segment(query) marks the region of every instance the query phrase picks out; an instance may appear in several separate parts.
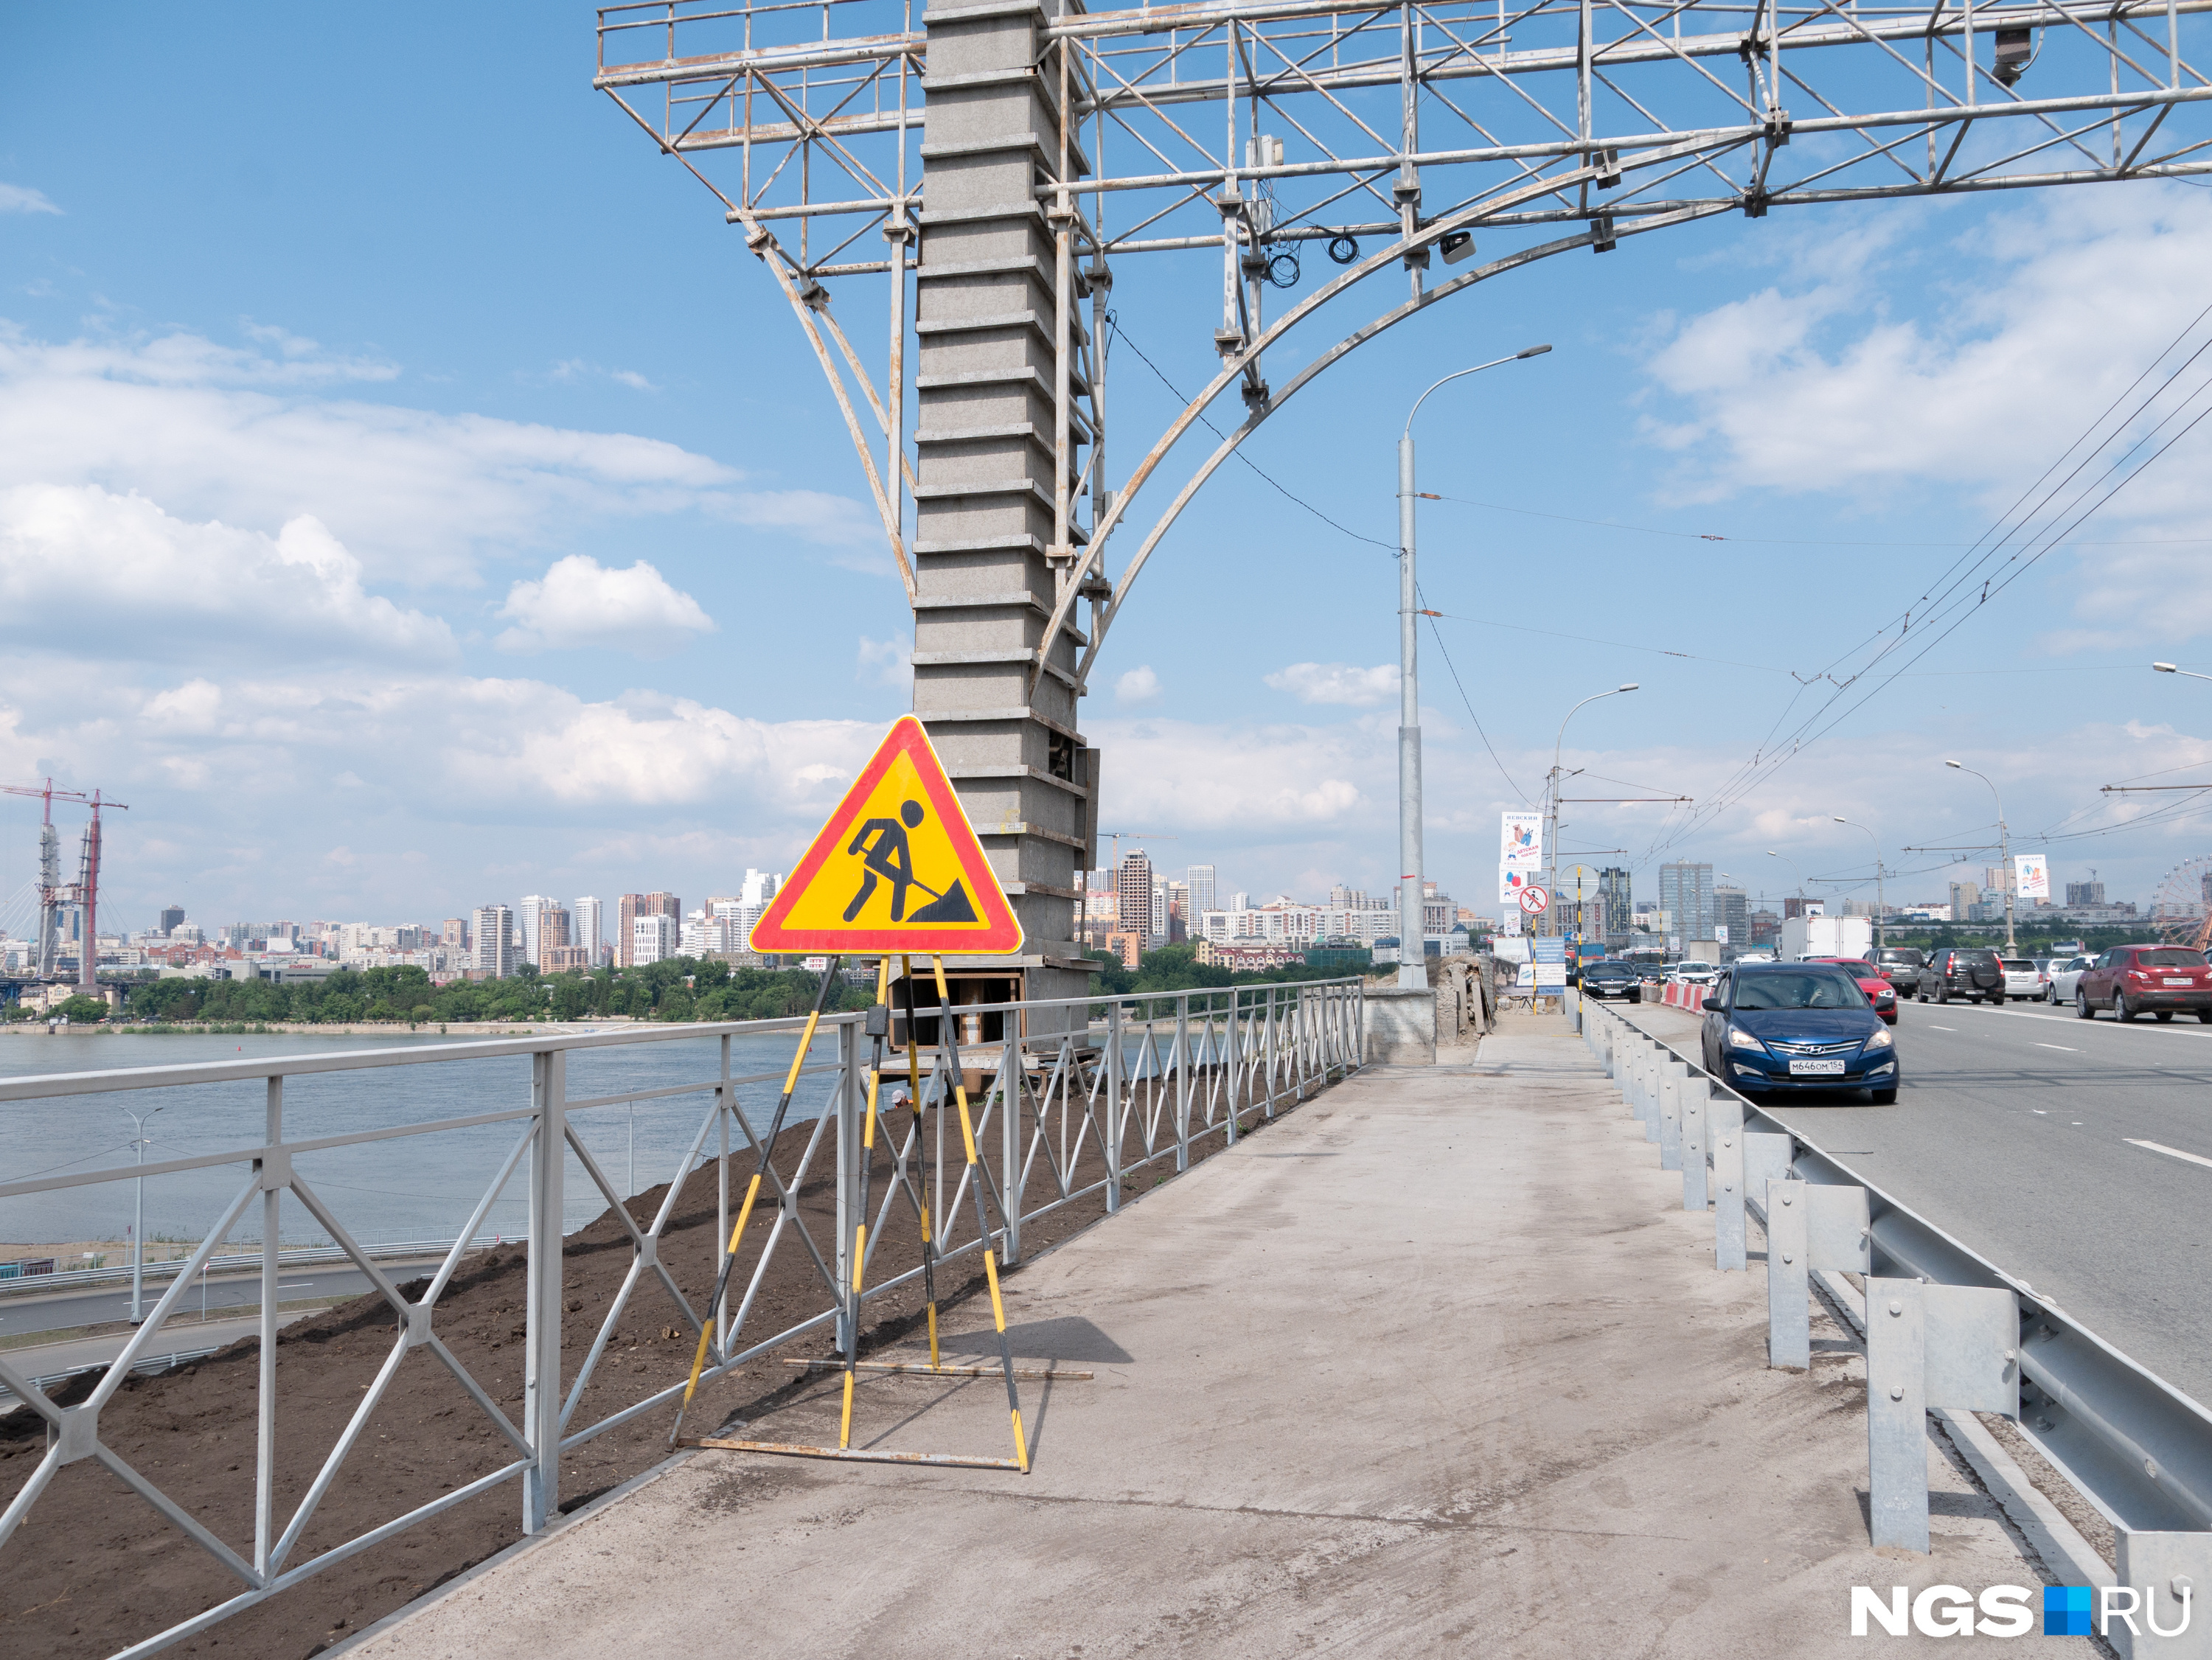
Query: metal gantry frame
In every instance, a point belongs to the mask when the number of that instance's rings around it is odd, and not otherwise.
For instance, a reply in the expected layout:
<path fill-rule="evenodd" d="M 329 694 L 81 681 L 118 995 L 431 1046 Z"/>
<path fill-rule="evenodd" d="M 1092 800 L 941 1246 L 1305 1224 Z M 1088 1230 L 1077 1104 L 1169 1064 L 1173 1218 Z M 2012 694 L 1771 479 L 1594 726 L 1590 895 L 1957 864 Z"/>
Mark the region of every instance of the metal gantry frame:
<path fill-rule="evenodd" d="M 64 1468 L 94 1459 L 235 1576 L 239 1591 L 117 1652 L 147 1656 L 203 1632 L 454 1506 L 519 1479 L 524 1532 L 540 1532 L 559 1512 L 562 1455 L 641 1415 L 673 1409 L 685 1384 L 655 1388 L 580 1426 L 578 1411 L 635 1294 L 652 1279 L 696 1334 L 706 1323 L 712 1378 L 825 1328 L 850 1354 L 865 1303 L 923 1277 L 920 1263 L 880 1276 L 866 1273 L 896 1208 L 926 1209 L 937 1264 L 994 1249 L 1008 1267 L 1022 1260 L 1022 1227 L 1093 1193 L 1118 1213 L 1130 1178 L 1159 1162 L 1188 1169 L 1193 1145 L 1216 1133 L 1227 1142 L 1361 1066 L 1362 981 L 1347 978 L 1064 1003 L 959 1005 L 960 1018 L 998 1016 L 1005 1033 L 975 1106 L 975 1166 L 945 1122 L 959 1076 L 941 1049 L 925 1074 L 921 1110 L 884 1149 L 891 1172 L 866 1231 L 865 1013 L 824 1016 L 819 1037 L 831 1052 L 800 1068 L 829 1098 L 783 1166 L 766 1165 L 774 1221 L 719 1305 L 694 1306 L 662 1258 L 665 1233 L 686 1184 L 713 1166 L 718 1203 L 708 1272 L 731 1227 L 731 1158 L 759 1159 L 757 1130 L 786 1069 L 733 1075 L 732 1045 L 737 1039 L 799 1035 L 798 1019 L 434 1045 L 402 1049 L 0 1080 L 0 1106 L 195 1084 L 259 1083 L 265 1093 L 264 1136 L 258 1144 L 147 1163 L 146 1178 L 241 1165 L 248 1172 L 88 1400 L 66 1408 L 2 1356 L 0 1384 L 46 1422 L 46 1451 L 0 1510 L 0 1572 L 15 1534 Z M 100 1419 L 138 1362 L 156 1355 L 163 1328 L 231 1233 L 258 1209 L 260 1330 L 253 1404 L 253 1539 L 227 1541 L 102 1440 Z M 277 1506 L 279 1210 L 288 1191 L 368 1279 L 393 1318 L 391 1350 L 289 1516 Z M 410 1297 L 350 1233 L 299 1164 L 325 1152 L 504 1125 L 515 1136 L 419 1296 Z M 301 1542 L 401 1372 L 418 1349 L 451 1375 L 512 1455 L 437 1498 L 306 1556 Z M 305 1139 L 288 1136 L 284 1116 L 287 1077 L 501 1058 L 527 1067 L 527 1103 L 460 1117 Z M 529 1199 L 521 1410 L 513 1417 L 436 1333 L 439 1304 L 501 1196 L 520 1179 Z M 563 1372 L 562 1226 L 569 1156 L 629 1235 L 632 1260 L 573 1374 Z M 704 1108 L 651 1221 L 639 1221 L 579 1130 L 579 1119 L 653 1100 L 674 1107 L 704 1098 Z M 577 1051 L 718 1039 L 720 1068 L 690 1081 L 573 1099 L 568 1093 L 568 1058 Z M 778 1251 L 799 1251 L 822 1288 L 818 1312 L 738 1346 Z M 0 1201 L 137 1178 L 142 1168 L 130 1166 L 0 1184 Z M 827 1183 L 835 1193 L 836 1238 L 825 1248 L 800 1215 L 799 1194 Z M 985 1233 L 960 1221 L 975 1214 L 970 1183 L 980 1183 L 1000 1225 Z M 286 1349 L 287 1375 L 315 1358 Z"/>
<path fill-rule="evenodd" d="M 2212 89 L 2183 51 L 2212 0 L 1887 5 L 1649 0 L 1251 0 L 1086 12 L 1071 0 L 973 0 L 915 14 L 911 0 L 638 0 L 599 9 L 598 86 L 710 190 L 777 280 L 832 387 L 910 600 L 918 595 L 902 498 L 917 477 L 903 416 L 916 233 L 931 173 L 960 148 L 927 141 L 929 100 L 971 93 L 979 76 L 931 76 L 932 39 L 983 18 L 1015 17 L 1031 31 L 1027 77 L 1057 113 L 1056 142 L 1037 147 L 1034 197 L 1052 242 L 1053 503 L 1059 590 L 1050 640 L 1085 596 L 1095 606 L 1076 684 L 1081 689 L 1139 573 L 1197 488 L 1269 415 L 1354 348 L 1441 299 L 1540 259 L 1731 212 L 1759 218 L 1776 208 L 2207 173 L 2212 134 L 2189 113 Z M 1191 322 L 1211 331 L 1219 371 L 1115 482 L 1105 468 L 1107 305 L 1121 256 L 1219 251 L 1218 304 L 1201 297 Z M 1109 579 L 1105 548 L 1167 455 L 1232 385 L 1248 413 L 1158 514 L 1118 576 Z M 1404 296 L 1271 386 L 1266 352 L 1368 277 L 1401 271 Z M 882 390 L 837 318 L 830 285 L 891 275 Z M 1270 320 L 1264 300 L 1316 243 L 1346 266 Z M 1468 259 L 1475 233 L 1509 242 L 1501 256 L 1432 283 L 1430 256 Z M 874 417 L 866 431 L 847 378 Z"/>

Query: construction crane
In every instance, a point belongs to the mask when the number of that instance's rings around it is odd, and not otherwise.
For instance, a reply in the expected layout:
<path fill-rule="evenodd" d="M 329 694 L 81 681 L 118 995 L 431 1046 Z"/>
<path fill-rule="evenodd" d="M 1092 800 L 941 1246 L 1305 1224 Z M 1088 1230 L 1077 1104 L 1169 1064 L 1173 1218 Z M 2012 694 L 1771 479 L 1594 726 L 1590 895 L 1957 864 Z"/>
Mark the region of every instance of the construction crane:
<path fill-rule="evenodd" d="M 37 947 L 37 977 L 43 981 L 53 979 L 58 956 L 58 916 L 64 905 L 78 906 L 82 917 L 78 984 L 85 995 L 96 995 L 97 942 L 97 898 L 102 838 L 100 815 L 104 809 L 128 809 L 128 804 L 102 798 L 101 794 L 56 789 L 50 777 L 42 786 L 0 785 L 0 792 L 42 800 L 40 867 L 40 912 Z M 61 883 L 58 836 L 52 821 L 52 804 L 58 799 L 87 805 L 91 814 L 81 851 L 79 879 L 74 885 Z"/>

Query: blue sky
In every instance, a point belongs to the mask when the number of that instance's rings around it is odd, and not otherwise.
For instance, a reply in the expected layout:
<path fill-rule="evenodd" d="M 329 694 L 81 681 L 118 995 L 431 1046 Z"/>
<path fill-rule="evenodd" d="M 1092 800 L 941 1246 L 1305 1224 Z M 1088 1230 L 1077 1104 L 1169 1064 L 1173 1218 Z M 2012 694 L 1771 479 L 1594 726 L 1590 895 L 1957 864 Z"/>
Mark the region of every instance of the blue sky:
<path fill-rule="evenodd" d="M 110 833 L 110 913 L 137 924 L 173 898 L 201 920 L 434 918 L 525 893 L 730 892 L 747 864 L 786 867 L 877 734 L 908 701 L 898 653 L 911 628 L 836 409 L 769 281 L 704 193 L 591 89 L 592 12 L 538 5 L 429 14 L 243 6 L 211 14 L 125 5 L 19 15 L 0 97 L 0 782 L 55 777 L 132 803 Z M 1110 751 L 1106 825 L 1159 833 L 1159 863 L 1213 863 L 1224 893 L 1387 887 L 1394 867 L 1395 570 L 1389 553 L 1323 524 L 1392 540 L 1395 435 L 1413 396 L 1439 373 L 1542 340 L 1556 351 L 1440 392 L 1420 418 L 1422 517 L 1422 581 L 1459 682 L 1423 637 L 1431 873 L 1478 906 L 1492 890 L 1497 813 L 1536 790 L 1567 706 L 1622 679 L 1644 688 L 1584 710 L 1565 745 L 1596 795 L 1718 795 L 1808 678 L 1896 614 L 2203 306 L 2212 191 L 2148 185 L 1728 218 L 1555 260 L 1477 289 L 1357 353 L 1247 447 L 1304 506 L 1232 463 L 1164 542 L 1102 660 L 1085 728 Z M 1999 781 L 2015 842 L 2118 821 L 2098 785 L 2206 760 L 2203 686 L 2141 669 L 2154 656 L 2207 666 L 2203 450 L 2191 442 L 1960 628 L 1942 650 L 1708 823 L 1670 835 L 1656 808 L 1586 808 L 1566 846 L 1625 850 L 1648 894 L 1661 857 L 1705 857 L 1757 890 L 1786 888 L 1773 848 L 1815 876 L 1863 868 L 1867 844 L 1833 815 L 1873 824 L 1905 898 L 1941 894 L 1940 858 L 1897 851 L 1989 837 L 1988 792 L 1940 764 L 1951 754 Z M 1125 337 L 1187 391 L 1212 369 L 1208 256 L 1127 259 L 1115 295 Z M 2125 898 L 2212 843 L 2186 821 L 2049 845 L 2057 881 L 2098 872 Z M 1174 407 L 1152 372 L 1126 353 L 1111 373 L 1117 470 Z M 0 904 L 32 875 L 33 806 L 0 804 Z"/>

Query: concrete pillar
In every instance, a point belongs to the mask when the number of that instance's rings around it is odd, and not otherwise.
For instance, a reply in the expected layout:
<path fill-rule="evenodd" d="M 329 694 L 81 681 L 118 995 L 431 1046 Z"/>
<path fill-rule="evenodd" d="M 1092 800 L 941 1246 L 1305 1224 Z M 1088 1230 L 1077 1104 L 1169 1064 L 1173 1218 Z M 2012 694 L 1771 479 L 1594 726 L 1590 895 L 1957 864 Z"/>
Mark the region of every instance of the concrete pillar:
<path fill-rule="evenodd" d="M 1073 676 L 1084 636 L 1071 623 L 1048 643 L 1044 631 L 1083 535 L 1072 528 L 1069 547 L 1054 549 L 1056 244 L 1034 185 L 1056 178 L 1060 148 L 1056 62 L 1040 64 L 1041 0 L 986 0 L 927 10 L 926 208 L 921 216 L 916 295 L 917 372 L 915 709 L 926 725 L 1024 926 L 1022 957 L 991 961 L 1024 968 L 1029 997 L 1082 997 L 1091 982 L 1074 940 L 1078 869 L 1096 864 L 1095 759 L 1079 731 Z M 1083 336 L 1072 294 L 1066 297 L 1074 340 Z M 1079 414 L 1072 423 L 1077 444 L 1091 438 Z M 1088 390 L 1073 375 L 1071 401 Z M 1042 650 L 1043 672 L 1029 686 Z"/>

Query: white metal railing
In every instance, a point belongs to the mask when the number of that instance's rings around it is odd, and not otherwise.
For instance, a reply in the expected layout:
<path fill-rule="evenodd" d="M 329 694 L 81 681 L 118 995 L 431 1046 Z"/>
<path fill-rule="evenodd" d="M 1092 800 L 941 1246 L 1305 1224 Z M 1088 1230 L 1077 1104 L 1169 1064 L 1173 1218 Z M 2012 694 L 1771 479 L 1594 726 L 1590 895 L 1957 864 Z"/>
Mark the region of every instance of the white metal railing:
<path fill-rule="evenodd" d="M 134 1271 L 125 1251 L 123 1262 L 96 1268 L 0 1277 L 0 1301 L 130 1283 Z M 368 1244 L 359 1248 L 370 1257 L 386 1261 L 442 1257 L 453 1247 L 451 1239 Z M 280 1268 L 298 1268 L 349 1260 L 343 1246 L 279 1246 Z M 202 1266 L 210 1276 L 258 1271 L 262 1261 L 259 1252 L 214 1254 Z M 143 1280 L 149 1284 L 174 1277 L 191 1258 L 188 1254 L 143 1263 Z M 473 1250 L 520 1242 L 520 1234 L 483 1235 L 471 1242 Z"/>
<path fill-rule="evenodd" d="M 675 1405 L 683 1384 L 653 1390 L 586 1424 L 572 1422 L 635 1290 L 652 1276 L 696 1335 L 709 1322 L 708 1377 L 719 1376 L 806 1333 L 834 1326 L 842 1346 L 854 1336 L 862 1304 L 921 1276 L 920 1265 L 853 1291 L 854 1224 L 864 1218 L 869 1165 L 861 1150 L 868 1076 L 884 1054 L 865 1011 L 824 1016 L 819 1032 L 835 1052 L 790 1073 L 828 1085 L 829 1106 L 770 1172 L 779 1197 L 759 1258 L 711 1310 L 696 1308 L 672 1275 L 659 1245 L 688 1178 L 711 1166 L 718 1188 L 714 1267 L 729 1233 L 732 1160 L 759 1160 L 761 1125 L 787 1070 L 734 1074 L 733 1041 L 800 1033 L 803 1019 L 678 1026 L 0 1080 L 0 1105 L 223 1081 L 259 1083 L 265 1092 L 264 1134 L 256 1144 L 134 1165 L 0 1184 L 0 1200 L 232 1165 L 246 1172 L 191 1256 L 171 1264 L 169 1286 L 86 1401 L 64 1409 L 0 1355 L 0 1383 L 46 1421 L 49 1446 L 0 1512 L 0 1574 L 17 1531 L 61 1468 L 96 1459 L 231 1572 L 239 1592 L 117 1652 L 147 1655 L 216 1625 L 381 1541 L 512 1480 L 520 1480 L 524 1532 L 541 1531 L 558 1512 L 562 1455 L 625 1422 Z M 1022 1225 L 1094 1193 L 1118 1212 L 1128 1178 L 1158 1161 L 1188 1169 L 1192 1146 L 1217 1133 L 1227 1141 L 1361 1065 L 1362 981 L 1346 978 L 1162 994 L 956 1007 L 960 1027 L 994 1017 L 1004 1035 L 988 1046 L 960 1044 L 963 1069 L 988 1075 L 970 1101 L 980 1163 L 969 1171 L 957 1125 L 946 1135 L 953 1078 L 942 1046 L 920 1079 L 919 1108 L 889 1136 L 893 1175 L 865 1237 L 872 1257 L 896 1198 L 927 1209 L 938 1263 L 994 1246 L 1008 1265 L 1020 1261 Z M 228 1234 L 258 1205 L 262 1234 L 253 1537 L 250 1554 L 234 1548 L 100 1439 L 100 1417 L 129 1374 L 156 1356 L 163 1327 Z M 291 1514 L 279 1514 L 274 1461 L 279 1271 L 278 1210 L 288 1191 L 371 1282 L 396 1319 L 392 1349 Z M 299 1165 L 313 1154 L 502 1125 L 514 1138 L 419 1295 L 410 1300 L 349 1233 Z M 413 1349 L 447 1369 L 507 1444 L 508 1456 L 489 1473 L 307 1557 L 296 1555 L 301 1537 Z M 521 1421 L 512 1421 L 434 1330 L 436 1306 L 501 1195 L 519 1178 L 529 1199 Z M 288 1077 L 504 1058 L 528 1072 L 523 1101 L 465 1116 L 307 1138 L 288 1138 L 283 1116 Z M 568 1155 L 631 1237 L 629 1273 L 603 1312 L 586 1358 L 564 1378 L 562 1228 Z M 702 1100 L 704 1107 L 651 1222 L 637 1222 L 576 1128 L 591 1113 L 653 1100 Z M 716 1039 L 720 1067 L 703 1078 L 575 1099 L 567 1088 L 572 1052 Z M 748 1331 L 748 1318 L 777 1250 L 802 1250 L 822 1282 L 820 1310 L 773 1334 Z M 827 1253 L 809 1233 L 795 1196 L 823 1181 L 834 1188 L 836 1236 Z M 975 1204 L 969 1181 L 979 1182 L 995 1224 Z"/>

